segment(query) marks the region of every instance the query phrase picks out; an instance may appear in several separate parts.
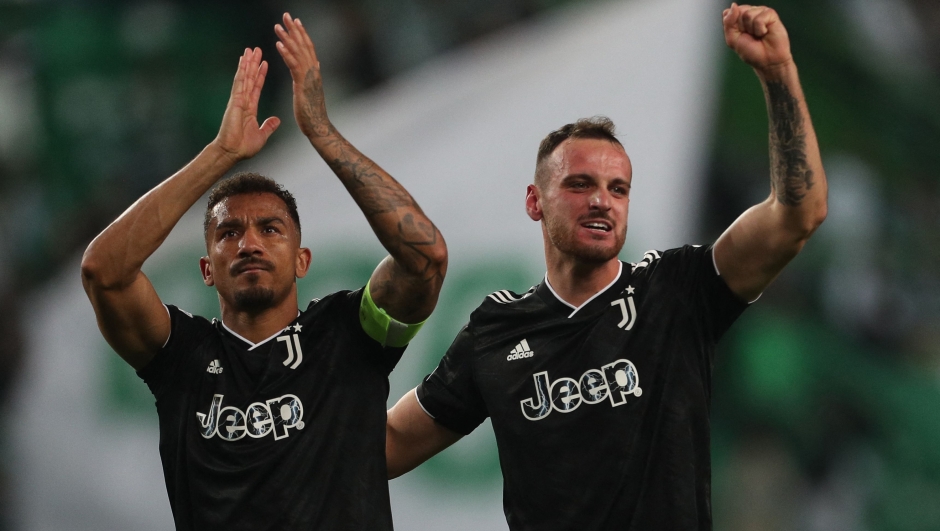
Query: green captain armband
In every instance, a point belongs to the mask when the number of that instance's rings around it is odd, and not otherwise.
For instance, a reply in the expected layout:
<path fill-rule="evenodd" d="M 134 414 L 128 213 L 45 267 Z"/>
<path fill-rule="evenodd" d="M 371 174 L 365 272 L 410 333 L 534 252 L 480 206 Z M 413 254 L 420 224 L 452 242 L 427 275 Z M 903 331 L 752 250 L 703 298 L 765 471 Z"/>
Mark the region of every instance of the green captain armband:
<path fill-rule="evenodd" d="M 384 347 L 404 347 L 413 339 L 426 321 L 415 324 L 407 324 L 399 322 L 390 316 L 382 309 L 377 307 L 370 294 L 370 283 L 367 283 L 362 295 L 359 312 L 360 323 L 364 331 Z"/>

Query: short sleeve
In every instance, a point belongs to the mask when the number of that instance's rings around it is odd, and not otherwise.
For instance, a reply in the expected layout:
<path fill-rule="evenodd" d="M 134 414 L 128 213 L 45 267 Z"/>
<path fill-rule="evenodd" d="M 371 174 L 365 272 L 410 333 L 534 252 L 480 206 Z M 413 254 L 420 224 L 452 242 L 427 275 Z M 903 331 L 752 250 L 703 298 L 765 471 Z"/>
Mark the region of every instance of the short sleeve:
<path fill-rule="evenodd" d="M 195 363 L 194 356 L 198 346 L 211 336 L 214 327 L 209 321 L 202 317 L 192 315 L 172 305 L 165 305 L 171 317 L 171 329 L 170 336 L 167 342 L 150 362 L 136 374 L 147 384 L 151 391 L 158 400 L 173 385 L 184 385 L 183 379 L 186 373 L 185 366 L 191 363 Z"/>
<path fill-rule="evenodd" d="M 471 325 L 467 325 L 460 331 L 438 366 L 417 388 L 416 395 L 421 406 L 436 422 L 453 431 L 464 435 L 469 434 L 489 416 L 473 375 L 474 340 Z"/>
<path fill-rule="evenodd" d="M 334 295 L 342 295 L 334 302 L 339 305 L 330 307 L 335 308 L 336 316 L 343 322 L 340 326 L 350 334 L 363 353 L 365 353 L 373 363 L 377 363 L 386 377 L 391 374 L 403 355 L 407 345 L 399 346 L 383 345 L 369 334 L 363 326 L 360 313 L 366 287 L 362 287 L 354 291 L 338 292 Z M 309 310 L 318 303 L 315 299 L 308 308 Z"/>
<path fill-rule="evenodd" d="M 701 324 L 703 330 L 713 343 L 717 342 L 749 305 L 733 293 L 719 274 L 713 258 L 713 245 L 701 246 L 686 245 L 680 248 L 667 251 L 662 255 L 661 273 L 667 275 L 674 284 L 688 297 L 688 301 L 693 305 L 693 311 Z"/>

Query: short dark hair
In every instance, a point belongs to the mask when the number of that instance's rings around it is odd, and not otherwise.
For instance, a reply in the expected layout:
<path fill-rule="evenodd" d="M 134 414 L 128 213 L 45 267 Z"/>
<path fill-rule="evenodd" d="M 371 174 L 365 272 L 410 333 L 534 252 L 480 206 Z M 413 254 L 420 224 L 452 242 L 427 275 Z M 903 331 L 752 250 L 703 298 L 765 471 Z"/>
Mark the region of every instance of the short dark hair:
<path fill-rule="evenodd" d="M 277 196 L 284 202 L 288 212 L 296 227 L 299 235 L 301 231 L 301 226 L 294 196 L 282 186 L 270 178 L 254 172 L 241 172 L 219 182 L 210 192 L 204 218 L 204 234 L 208 237 L 209 226 L 213 215 L 213 208 L 228 197 L 245 194 L 262 193 L 269 193 Z"/>
<path fill-rule="evenodd" d="M 570 138 L 583 139 L 603 139 L 622 146 L 615 133 L 615 125 L 610 118 L 603 116 L 594 116 L 589 118 L 582 118 L 573 123 L 569 123 L 558 129 L 549 133 L 541 142 L 539 146 L 536 163 L 535 184 L 541 187 L 544 183 L 546 177 L 543 166 L 544 161 L 550 156 L 561 143 Z"/>

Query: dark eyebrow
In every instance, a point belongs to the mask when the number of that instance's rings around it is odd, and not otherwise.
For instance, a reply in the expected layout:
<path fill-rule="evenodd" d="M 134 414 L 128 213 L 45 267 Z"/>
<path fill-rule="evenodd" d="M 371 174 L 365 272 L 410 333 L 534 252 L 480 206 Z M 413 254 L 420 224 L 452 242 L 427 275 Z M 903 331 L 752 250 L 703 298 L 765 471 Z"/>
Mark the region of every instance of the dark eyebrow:
<path fill-rule="evenodd" d="M 581 173 L 577 174 L 569 174 L 562 178 L 562 182 L 567 182 L 572 180 L 581 179 L 587 179 L 593 181 L 597 181 L 592 175 Z M 628 188 L 632 188 L 631 181 L 624 178 L 615 178 L 611 184 L 618 185 L 624 185 Z"/>
<path fill-rule="evenodd" d="M 241 220 L 237 219 L 230 219 L 218 223 L 215 228 L 216 231 L 221 230 L 226 230 L 232 228 L 242 228 L 244 225 Z"/>
<path fill-rule="evenodd" d="M 268 217 L 258 218 L 255 225 L 268 225 L 274 223 L 278 223 L 282 225 L 286 225 L 283 219 L 277 216 L 272 216 Z"/>
<path fill-rule="evenodd" d="M 562 178 L 562 182 L 565 182 L 573 180 L 583 179 L 587 179 L 593 181 L 595 180 L 593 176 L 586 174 L 581 173 L 579 174 L 568 174 Z"/>

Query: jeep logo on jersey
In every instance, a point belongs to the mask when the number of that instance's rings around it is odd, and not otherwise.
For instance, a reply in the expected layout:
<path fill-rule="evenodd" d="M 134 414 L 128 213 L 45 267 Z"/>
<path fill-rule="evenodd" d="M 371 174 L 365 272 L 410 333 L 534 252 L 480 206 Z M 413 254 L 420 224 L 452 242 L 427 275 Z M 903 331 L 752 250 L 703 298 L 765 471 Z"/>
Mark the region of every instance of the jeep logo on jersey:
<path fill-rule="evenodd" d="M 244 412 L 234 407 L 222 407 L 223 394 L 215 394 L 207 414 L 196 412 L 201 435 L 208 439 L 216 435 L 227 441 L 235 441 L 243 438 L 246 434 L 253 438 L 260 438 L 273 433 L 275 441 L 289 436 L 288 430 L 292 428 L 300 430 L 304 428 L 302 403 L 299 398 L 291 394 L 261 402 L 256 402 L 249 405 Z"/>
<path fill-rule="evenodd" d="M 577 380 L 567 377 L 563 377 L 550 383 L 547 370 L 534 375 L 536 398 L 523 399 L 520 403 L 523 414 L 529 420 L 536 421 L 547 417 L 553 409 L 563 413 L 574 411 L 583 403 L 596 404 L 609 397 L 613 407 L 627 403 L 627 395 L 641 396 L 642 392 L 636 367 L 628 360 L 620 359 L 599 369 L 589 369 Z"/>

